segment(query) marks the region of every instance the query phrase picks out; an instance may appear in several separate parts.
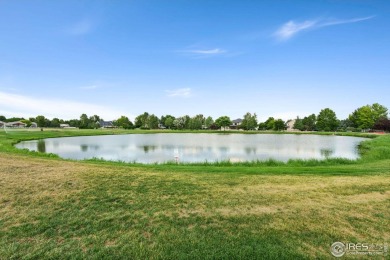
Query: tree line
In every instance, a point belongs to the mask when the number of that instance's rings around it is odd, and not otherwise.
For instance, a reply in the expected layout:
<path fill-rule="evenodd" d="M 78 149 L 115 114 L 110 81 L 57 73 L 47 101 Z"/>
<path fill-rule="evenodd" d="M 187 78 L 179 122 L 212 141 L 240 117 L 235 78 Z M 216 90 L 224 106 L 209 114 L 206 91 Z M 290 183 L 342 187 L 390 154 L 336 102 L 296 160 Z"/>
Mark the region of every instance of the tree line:
<path fill-rule="evenodd" d="M 295 120 L 294 129 L 305 131 L 355 131 L 357 132 L 373 130 L 390 131 L 390 121 L 388 117 L 388 109 L 384 106 L 377 103 L 360 107 L 353 111 L 346 119 L 340 120 L 337 117 L 334 111 L 328 108 L 321 110 L 318 115 L 312 114 L 301 119 L 299 117 Z"/>
<path fill-rule="evenodd" d="M 346 119 L 339 120 L 333 110 L 329 108 L 322 109 L 318 115 L 314 114 L 292 120 L 285 121 L 281 119 L 270 117 L 265 122 L 258 122 L 256 113 L 246 113 L 243 117 L 242 121 L 235 125 L 229 116 L 221 116 L 215 120 L 210 116 L 206 117 L 201 114 L 196 115 L 192 117 L 188 115 L 177 117 L 170 115 L 164 115 L 160 117 L 146 112 L 137 116 L 133 122 L 126 116 L 122 116 L 112 122 L 113 126 L 126 129 L 164 129 L 187 130 L 199 130 L 204 129 L 217 130 L 221 129 L 223 130 L 232 128 L 246 130 L 268 130 L 281 131 L 287 129 L 287 124 L 293 122 L 293 129 L 301 131 L 364 131 L 373 130 L 390 131 L 390 121 L 388 117 L 388 110 L 385 106 L 375 103 L 376 104 L 362 106 L 353 111 Z M 72 127 L 83 129 L 94 129 L 100 127 L 100 123 L 103 119 L 97 115 L 89 116 L 82 114 L 79 119 L 65 120 L 54 118 L 51 120 L 41 115 L 34 118 L 6 118 L 0 115 L 0 121 L 9 122 L 20 121 L 30 126 L 34 121 L 40 127 L 60 127 L 61 124 L 67 124 Z"/>

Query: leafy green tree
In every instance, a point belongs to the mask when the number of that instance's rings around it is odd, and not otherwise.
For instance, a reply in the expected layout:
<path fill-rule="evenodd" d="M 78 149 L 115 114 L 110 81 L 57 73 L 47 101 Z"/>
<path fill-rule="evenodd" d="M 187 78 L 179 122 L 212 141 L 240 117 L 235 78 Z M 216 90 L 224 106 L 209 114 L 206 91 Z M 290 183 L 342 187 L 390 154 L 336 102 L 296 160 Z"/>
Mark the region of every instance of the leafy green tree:
<path fill-rule="evenodd" d="M 147 119 L 147 124 L 148 128 L 153 129 L 158 129 L 159 121 L 158 117 L 153 114 L 151 115 L 149 115 Z"/>
<path fill-rule="evenodd" d="M 190 125 L 189 127 L 190 121 L 191 119 L 189 115 L 185 115 L 184 117 L 183 115 L 184 121 L 184 129 L 190 129 Z"/>
<path fill-rule="evenodd" d="M 80 117 L 79 126 L 80 129 L 86 129 L 88 128 L 90 121 L 89 123 L 89 119 L 87 115 L 86 114 L 82 114 Z M 38 125 L 39 127 L 39 124 Z"/>
<path fill-rule="evenodd" d="M 214 124 L 214 121 L 212 117 L 210 116 L 206 118 L 204 125 L 204 127 L 208 129 L 209 128 Z"/>
<path fill-rule="evenodd" d="M 45 127 L 51 127 L 51 120 L 50 120 L 47 118 L 45 118 L 45 125 L 44 123 Z"/>
<path fill-rule="evenodd" d="M 221 128 L 217 126 L 215 122 L 209 126 L 209 129 L 212 130 L 218 130 Z"/>
<path fill-rule="evenodd" d="M 222 116 L 217 119 L 216 120 L 215 122 L 218 127 L 223 128 L 223 130 L 226 130 L 226 127 L 230 126 L 232 123 L 230 117 L 226 116 Z"/>
<path fill-rule="evenodd" d="M 42 115 L 40 115 L 36 117 L 36 120 L 37 126 L 43 128 L 41 127 L 46 127 L 46 118 Z"/>
<path fill-rule="evenodd" d="M 350 123 L 351 121 L 352 127 L 353 127 L 357 128 L 358 126 L 358 110 L 361 108 L 359 108 L 355 110 L 348 116 L 347 120 L 348 119 Z"/>
<path fill-rule="evenodd" d="M 166 128 L 171 129 L 173 127 L 173 123 L 175 119 L 175 117 L 171 115 L 167 115 L 165 116 L 161 116 L 160 121 L 160 123 L 166 127 Z"/>
<path fill-rule="evenodd" d="M 366 105 L 361 107 L 357 109 L 349 116 L 349 120 L 354 123 L 354 127 L 362 129 L 370 129 L 374 126 L 375 122 L 373 116 L 372 110 L 370 106 Z"/>
<path fill-rule="evenodd" d="M 257 126 L 258 126 L 257 117 L 256 113 L 252 114 L 248 112 L 244 115 L 244 118 L 242 122 L 241 123 L 241 128 L 245 130 L 256 130 Z"/>
<path fill-rule="evenodd" d="M 293 129 L 297 129 L 298 130 L 303 131 L 304 129 L 303 119 L 300 119 L 298 116 L 295 120 L 295 122 L 293 126 Z"/>
<path fill-rule="evenodd" d="M 284 130 L 286 130 L 287 129 L 286 122 L 281 119 L 276 119 L 278 120 L 274 120 L 274 125 L 273 130 L 279 131 Z"/>
<path fill-rule="evenodd" d="M 206 118 L 202 115 L 204 114 L 199 114 L 195 116 L 196 119 L 199 124 L 200 122 L 200 127 L 197 129 L 202 129 L 205 124 L 205 122 Z"/>
<path fill-rule="evenodd" d="M 148 120 L 149 114 L 150 113 L 145 112 L 144 113 L 136 117 L 135 122 L 135 127 L 138 128 L 149 128 L 147 120 Z"/>
<path fill-rule="evenodd" d="M 103 120 L 103 119 L 99 117 L 101 116 L 96 115 L 94 115 L 90 117 L 89 120 L 95 123 L 101 121 L 99 120 Z"/>
<path fill-rule="evenodd" d="M 79 127 L 80 125 L 80 120 L 78 119 L 73 119 L 63 122 L 70 125 L 68 126 L 75 127 Z"/>
<path fill-rule="evenodd" d="M 9 118 L 4 121 L 6 122 L 14 122 L 24 120 L 24 118 L 16 117 L 11 117 L 13 118 Z"/>
<path fill-rule="evenodd" d="M 20 120 L 21 122 L 26 124 L 26 127 L 30 127 L 32 125 L 31 121 L 27 120 Z"/>
<path fill-rule="evenodd" d="M 203 128 L 202 127 L 204 123 L 205 120 L 203 115 L 201 114 L 200 114 L 191 118 L 189 122 L 189 129 L 195 130 L 199 130 Z"/>
<path fill-rule="evenodd" d="M 348 119 L 340 120 L 339 125 L 339 130 L 341 131 L 345 131 L 352 130 L 353 126 L 353 124 L 350 119 L 346 118 Z"/>
<path fill-rule="evenodd" d="M 175 117 L 171 116 L 172 117 L 167 117 L 164 122 L 165 128 L 166 126 L 169 130 L 170 129 L 174 126 L 174 123 Z"/>
<path fill-rule="evenodd" d="M 186 120 L 186 118 L 184 117 L 179 117 L 175 119 L 173 123 L 174 127 L 179 130 L 181 130 L 185 128 Z"/>
<path fill-rule="evenodd" d="M 304 117 L 305 118 L 301 119 L 298 116 L 297 119 L 295 121 L 293 128 L 302 131 L 312 131 L 316 130 L 316 116 L 317 115 L 313 114 L 312 115 Z"/>
<path fill-rule="evenodd" d="M 265 122 L 259 124 L 259 130 L 272 130 L 274 129 L 274 125 L 275 119 L 273 117 L 269 117 Z"/>
<path fill-rule="evenodd" d="M 90 129 L 96 129 L 100 127 L 100 123 L 98 123 L 102 120 L 104 120 L 97 115 L 95 115 L 90 117 L 89 116 L 88 124 L 87 128 Z"/>
<path fill-rule="evenodd" d="M 6 121 L 6 117 L 2 115 L 0 115 L 0 121 L 6 122 L 4 121 Z"/>
<path fill-rule="evenodd" d="M 339 125 L 339 122 L 334 111 L 328 108 L 324 108 L 326 109 L 321 110 L 317 118 L 317 123 L 316 125 L 318 130 L 321 131 L 336 131 Z"/>
<path fill-rule="evenodd" d="M 265 122 L 261 122 L 260 124 L 259 122 L 258 129 L 259 130 L 267 130 L 267 124 Z"/>
<path fill-rule="evenodd" d="M 52 127 L 57 127 L 55 128 L 60 127 L 60 119 L 56 118 L 53 118 L 50 123 L 51 128 Z"/>
<path fill-rule="evenodd" d="M 134 127 L 133 123 L 129 120 L 129 118 L 125 116 L 121 116 L 121 117 L 114 121 L 113 124 L 118 127 L 126 129 L 133 129 Z"/>
<path fill-rule="evenodd" d="M 317 118 L 315 114 L 313 114 L 306 117 L 304 117 L 302 121 L 303 125 L 303 130 L 306 131 L 314 131 L 316 130 Z"/>
<path fill-rule="evenodd" d="M 362 129 L 372 129 L 376 122 L 381 118 L 387 118 L 388 113 L 388 109 L 385 107 L 377 103 L 372 104 L 374 105 L 367 105 L 360 107 L 353 112 L 353 113 L 349 115 L 349 120 L 353 123 L 354 127 Z"/>
<path fill-rule="evenodd" d="M 373 117 L 376 123 L 379 119 L 383 118 L 387 118 L 388 113 L 388 109 L 382 105 L 378 104 L 379 103 L 375 103 L 371 106 L 373 113 Z"/>

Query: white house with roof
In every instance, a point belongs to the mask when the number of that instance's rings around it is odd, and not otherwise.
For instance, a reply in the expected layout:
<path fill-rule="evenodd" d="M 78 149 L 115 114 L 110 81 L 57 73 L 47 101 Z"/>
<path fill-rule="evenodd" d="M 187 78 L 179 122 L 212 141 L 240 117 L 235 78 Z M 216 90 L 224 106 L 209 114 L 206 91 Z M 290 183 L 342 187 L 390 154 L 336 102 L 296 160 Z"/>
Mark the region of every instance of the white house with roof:
<path fill-rule="evenodd" d="M 240 125 L 241 125 L 243 120 L 239 118 L 238 119 L 232 120 L 232 123 L 229 128 L 232 129 L 238 129 Z"/>
<path fill-rule="evenodd" d="M 14 121 L 16 122 L 11 122 L 5 123 L 5 126 L 11 128 L 24 128 L 28 125 L 27 124 L 20 121 Z"/>

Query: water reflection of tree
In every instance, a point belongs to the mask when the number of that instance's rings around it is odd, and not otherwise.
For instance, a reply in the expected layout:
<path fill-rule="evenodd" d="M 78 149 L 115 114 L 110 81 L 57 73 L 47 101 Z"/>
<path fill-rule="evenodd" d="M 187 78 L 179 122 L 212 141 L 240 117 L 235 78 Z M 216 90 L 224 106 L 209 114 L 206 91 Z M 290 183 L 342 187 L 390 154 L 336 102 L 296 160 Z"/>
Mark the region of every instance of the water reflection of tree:
<path fill-rule="evenodd" d="M 256 149 L 257 151 L 256 147 L 245 147 L 245 151 L 247 155 L 254 153 L 252 154 L 256 154 Z"/>
<path fill-rule="evenodd" d="M 84 144 L 82 145 L 80 145 L 81 151 L 85 152 L 88 151 L 88 145 Z"/>
<path fill-rule="evenodd" d="M 219 151 L 222 153 L 228 153 L 230 149 L 228 148 L 230 147 L 219 147 Z"/>
<path fill-rule="evenodd" d="M 37 150 L 42 153 L 45 153 L 46 151 L 46 145 L 44 140 L 39 140 L 37 144 Z"/>
<path fill-rule="evenodd" d="M 320 152 L 323 157 L 328 158 L 332 155 L 333 155 L 334 151 L 330 149 L 321 149 Z"/>
<path fill-rule="evenodd" d="M 145 153 L 148 153 L 149 151 L 153 151 L 158 147 L 156 146 L 146 145 L 141 147 L 143 148 L 143 149 Z"/>

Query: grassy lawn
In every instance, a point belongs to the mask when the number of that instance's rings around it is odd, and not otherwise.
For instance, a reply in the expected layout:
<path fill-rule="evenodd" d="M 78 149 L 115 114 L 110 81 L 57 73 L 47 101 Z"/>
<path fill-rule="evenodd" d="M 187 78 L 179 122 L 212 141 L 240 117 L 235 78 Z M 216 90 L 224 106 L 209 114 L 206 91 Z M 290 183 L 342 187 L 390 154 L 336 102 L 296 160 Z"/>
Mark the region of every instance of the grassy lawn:
<path fill-rule="evenodd" d="M 140 165 L 95 161 L 78 162 L 60 159 L 54 156 L 17 150 L 11 145 L 20 140 L 62 136 L 104 134 L 109 134 L 114 132 L 98 130 L 77 130 L 61 131 L 50 130 L 46 131 L 16 131 L 9 134 L 0 131 L 0 259 L 84 258 L 171 259 L 294 259 L 331 258 L 330 247 L 333 242 L 376 243 L 390 243 L 390 135 L 383 135 L 365 142 L 361 148 L 363 158 L 355 162 L 335 161 L 308 163 L 228 165 Z M 115 129 L 114 133 L 130 133 Z"/>

